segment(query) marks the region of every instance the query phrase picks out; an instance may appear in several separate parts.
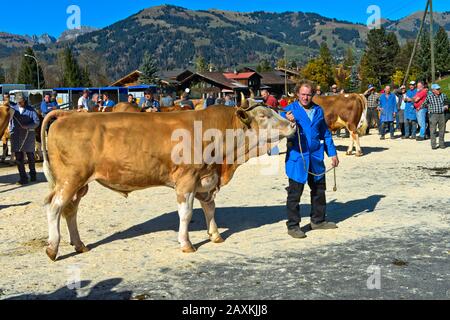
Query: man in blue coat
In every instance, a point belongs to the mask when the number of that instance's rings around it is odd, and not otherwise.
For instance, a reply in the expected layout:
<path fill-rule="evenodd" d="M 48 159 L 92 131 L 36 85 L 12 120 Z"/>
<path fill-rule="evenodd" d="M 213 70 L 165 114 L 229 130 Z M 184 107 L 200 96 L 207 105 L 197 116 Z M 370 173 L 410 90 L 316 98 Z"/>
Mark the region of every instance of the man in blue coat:
<path fill-rule="evenodd" d="M 385 139 L 386 127 L 390 128 L 389 129 L 391 139 L 394 139 L 394 127 L 393 123 L 396 116 L 397 111 L 397 100 L 395 94 L 391 93 L 391 86 L 386 86 L 384 90 L 384 94 L 380 96 L 379 102 L 379 106 L 381 127 L 381 140 Z"/>
<path fill-rule="evenodd" d="M 305 234 L 300 228 L 301 217 L 299 210 L 299 202 L 307 181 L 311 191 L 311 226 L 312 230 L 321 229 L 332 229 L 337 228 L 336 224 L 325 220 L 326 214 L 326 199 L 325 194 L 326 186 L 324 156 L 325 151 L 332 160 L 332 166 L 337 167 L 339 162 L 331 134 L 325 121 L 322 108 L 312 102 L 313 84 L 307 80 L 303 80 L 297 86 L 295 90 L 298 100 L 286 107 L 287 114 L 281 114 L 290 121 L 297 123 L 298 131 L 294 137 L 287 139 L 286 173 L 289 179 L 287 202 L 287 211 L 288 219 L 287 224 L 288 234 L 295 238 L 306 238 Z"/>
<path fill-rule="evenodd" d="M 34 159 L 35 143 L 35 129 L 39 124 L 39 119 L 35 110 L 27 104 L 25 98 L 21 95 L 16 95 L 17 105 L 11 106 L 15 112 L 9 124 L 11 139 L 11 150 L 15 153 L 20 179 L 16 184 L 23 185 L 28 183 L 28 177 L 25 171 L 24 158 L 24 153 L 28 154 L 27 155 L 30 177 L 30 181 L 36 181 L 35 158 Z"/>
<path fill-rule="evenodd" d="M 411 81 L 409 84 L 409 89 L 406 93 L 405 104 L 405 138 L 416 139 L 417 123 L 417 117 L 413 102 L 414 97 L 418 91 L 415 88 L 415 81 Z"/>

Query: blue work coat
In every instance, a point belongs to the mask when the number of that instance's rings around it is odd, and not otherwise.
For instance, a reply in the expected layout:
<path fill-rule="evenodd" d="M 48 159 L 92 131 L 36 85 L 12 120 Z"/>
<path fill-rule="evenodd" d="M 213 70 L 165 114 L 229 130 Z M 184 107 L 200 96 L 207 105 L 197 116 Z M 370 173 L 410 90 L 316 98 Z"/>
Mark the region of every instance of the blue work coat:
<path fill-rule="evenodd" d="M 286 163 L 285 168 L 287 176 L 298 183 L 305 184 L 308 178 L 308 171 L 317 174 L 325 173 L 324 152 L 330 157 L 336 156 L 336 149 L 333 142 L 331 133 L 328 128 L 324 118 L 324 114 L 322 108 L 316 104 L 311 107 L 314 111 L 311 121 L 306 112 L 299 102 L 295 101 L 284 109 L 286 112 L 290 110 L 295 118 L 298 129 L 295 135 L 288 139 L 288 145 L 286 157 Z M 301 150 L 300 152 L 298 132 L 300 132 Z M 314 176 L 314 180 L 317 181 L 323 178 Z M 281 115 L 286 119 L 286 114 L 284 111 Z"/>
<path fill-rule="evenodd" d="M 10 106 L 15 110 L 14 114 L 9 124 L 11 140 L 11 146 L 12 152 L 35 152 L 35 129 L 40 123 L 37 113 L 32 107 L 26 105 L 24 112 L 20 115 L 19 105 Z"/>
<path fill-rule="evenodd" d="M 413 102 L 405 102 L 405 115 L 404 113 L 405 119 L 418 121 L 417 120 L 417 117 Z M 406 96 L 409 98 L 414 98 L 415 94 L 416 96 L 417 90 L 415 89 L 413 90 L 409 90 L 406 92 Z"/>
<path fill-rule="evenodd" d="M 382 109 L 380 113 L 380 120 L 381 122 L 385 122 L 394 121 L 394 118 L 393 113 L 397 113 L 397 103 L 395 94 L 390 93 L 389 98 L 387 98 L 385 94 L 381 94 L 379 102 L 380 106 Z"/>

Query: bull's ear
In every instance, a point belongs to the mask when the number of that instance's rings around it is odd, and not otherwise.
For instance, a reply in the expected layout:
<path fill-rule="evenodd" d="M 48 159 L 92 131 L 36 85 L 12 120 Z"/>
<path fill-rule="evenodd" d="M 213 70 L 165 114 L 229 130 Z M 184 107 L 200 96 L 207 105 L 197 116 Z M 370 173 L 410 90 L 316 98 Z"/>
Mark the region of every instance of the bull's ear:
<path fill-rule="evenodd" d="M 251 119 L 248 114 L 248 112 L 244 111 L 244 110 L 240 108 L 236 110 L 236 115 L 240 120 L 242 122 L 249 128 L 251 128 Z"/>

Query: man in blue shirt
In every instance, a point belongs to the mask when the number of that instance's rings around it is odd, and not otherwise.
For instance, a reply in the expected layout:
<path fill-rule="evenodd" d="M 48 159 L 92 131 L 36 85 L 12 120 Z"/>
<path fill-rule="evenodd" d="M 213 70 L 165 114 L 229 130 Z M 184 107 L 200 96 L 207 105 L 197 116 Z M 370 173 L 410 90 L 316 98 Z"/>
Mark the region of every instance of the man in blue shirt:
<path fill-rule="evenodd" d="M 114 107 L 115 104 L 114 101 L 110 100 L 109 98 L 109 94 L 105 92 L 104 94 L 103 92 L 103 103 L 99 111 L 103 112 L 107 112 L 105 111 L 107 110 L 105 109 Z"/>
<path fill-rule="evenodd" d="M 406 97 L 404 98 L 405 104 L 405 109 L 404 113 L 405 121 L 405 138 L 416 139 L 417 124 L 418 125 L 417 121 L 417 117 L 415 107 L 414 109 L 413 99 L 417 92 L 415 85 L 415 81 L 411 81 L 409 84 L 409 89 L 406 93 Z"/>
<path fill-rule="evenodd" d="M 56 101 L 52 102 L 50 93 L 46 93 L 44 96 L 44 100 L 42 102 L 40 107 L 43 118 L 44 117 L 50 112 L 53 110 L 59 109 L 58 105 Z"/>
<path fill-rule="evenodd" d="M 158 101 L 154 99 L 152 90 L 146 90 L 144 93 L 144 98 L 141 99 L 139 103 L 139 107 L 141 108 L 141 112 L 159 112 L 160 110 L 160 105 Z"/>
<path fill-rule="evenodd" d="M 28 177 L 25 170 L 24 161 L 24 152 L 27 156 L 30 176 L 30 181 L 36 181 L 35 159 L 34 155 L 35 147 L 35 129 L 39 124 L 39 119 L 37 113 L 32 107 L 28 105 L 25 99 L 22 95 L 16 95 L 17 105 L 11 106 L 15 111 L 13 116 L 10 121 L 9 125 L 11 137 L 11 150 L 15 153 L 18 170 L 20 175 L 20 179 L 16 184 L 23 185 L 28 183 Z"/>
<path fill-rule="evenodd" d="M 396 96 L 391 93 L 391 86 L 385 86 L 384 94 L 380 96 L 379 102 L 379 106 L 381 127 L 381 135 L 380 139 L 383 140 L 385 139 L 386 127 L 390 128 L 389 129 L 391 139 L 394 139 L 394 127 L 393 123 L 397 112 L 397 103 Z"/>
<path fill-rule="evenodd" d="M 286 162 L 286 173 L 289 179 L 288 195 L 287 196 L 288 234 L 295 238 L 305 238 L 306 236 L 299 226 L 301 218 L 299 210 L 299 202 L 305 186 L 307 182 L 311 190 L 311 226 L 312 230 L 321 229 L 332 229 L 337 228 L 335 223 L 326 221 L 326 201 L 325 194 L 326 186 L 324 156 L 324 151 L 331 158 L 333 167 L 337 167 L 339 162 L 331 134 L 325 121 L 322 108 L 312 102 L 313 85 L 310 81 L 304 80 L 295 87 L 298 100 L 287 106 L 282 116 L 297 124 L 298 132 L 294 137 L 288 139 Z"/>

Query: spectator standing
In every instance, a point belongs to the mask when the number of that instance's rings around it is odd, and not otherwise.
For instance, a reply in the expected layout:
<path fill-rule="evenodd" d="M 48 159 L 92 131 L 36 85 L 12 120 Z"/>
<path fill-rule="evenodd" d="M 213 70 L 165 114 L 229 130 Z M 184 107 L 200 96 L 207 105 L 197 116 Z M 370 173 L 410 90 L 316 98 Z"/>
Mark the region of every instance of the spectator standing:
<path fill-rule="evenodd" d="M 448 97 L 443 93 L 441 93 L 441 87 L 437 84 L 433 84 L 431 87 L 432 92 L 428 94 L 425 100 L 422 105 L 422 107 L 428 109 L 429 114 L 430 126 L 430 134 L 431 146 L 433 150 L 439 148 L 436 144 L 436 129 L 438 126 L 439 140 L 439 147 L 443 149 L 445 148 L 444 138 L 445 132 L 445 111 L 449 108 L 448 103 L 449 105 Z"/>
<path fill-rule="evenodd" d="M 367 127 L 366 134 L 370 133 L 369 132 L 370 128 L 378 128 L 379 135 L 380 133 L 381 135 L 380 121 L 379 123 L 378 109 L 380 96 L 376 91 L 375 85 L 369 84 L 367 89 L 364 93 L 367 99 L 368 108 L 367 111 L 368 129 Z"/>
<path fill-rule="evenodd" d="M 235 102 L 233 100 L 230 95 L 226 95 L 225 97 L 225 101 L 224 105 L 227 106 L 233 107 L 235 106 Z"/>
<path fill-rule="evenodd" d="M 82 95 L 78 100 L 77 107 L 77 111 L 89 111 L 88 100 L 89 94 L 89 90 L 85 89 L 84 91 L 83 89 Z"/>
<path fill-rule="evenodd" d="M 170 93 L 164 92 L 160 102 L 160 106 L 165 107 L 172 107 L 174 105 L 174 101 Z"/>
<path fill-rule="evenodd" d="M 419 135 L 416 140 L 421 141 L 425 140 L 426 128 L 426 121 L 427 111 L 426 107 L 422 106 L 427 96 L 427 90 L 424 86 L 423 82 L 419 81 L 417 84 L 417 90 L 416 94 L 413 99 L 414 105 L 416 112 L 418 124 L 420 127 Z"/>
<path fill-rule="evenodd" d="M 397 103 L 395 95 L 391 93 L 391 89 L 390 86 L 386 86 L 384 90 L 384 94 L 381 95 L 380 100 L 379 106 L 381 126 L 381 135 L 380 139 L 383 140 L 385 139 L 386 128 L 389 128 L 390 136 L 391 139 L 394 139 L 394 128 L 393 123 L 395 116 L 397 112 Z"/>
<path fill-rule="evenodd" d="M 413 101 L 417 91 L 415 87 L 415 81 L 411 81 L 409 84 L 409 89 L 406 93 L 404 98 L 405 104 L 404 116 L 405 122 L 404 121 L 405 129 L 405 138 L 416 139 L 417 123 L 417 116 Z"/>

